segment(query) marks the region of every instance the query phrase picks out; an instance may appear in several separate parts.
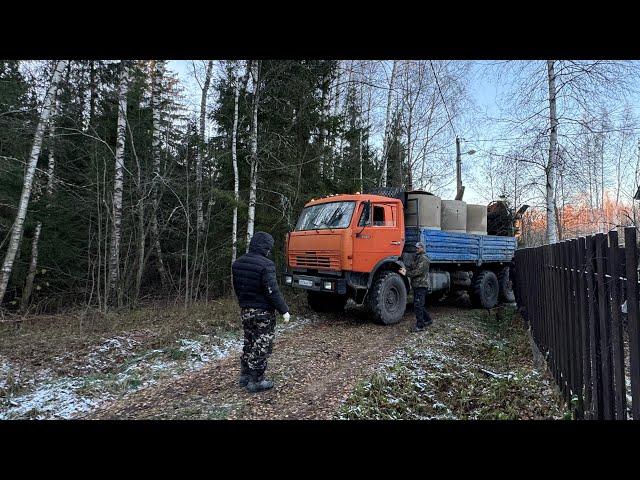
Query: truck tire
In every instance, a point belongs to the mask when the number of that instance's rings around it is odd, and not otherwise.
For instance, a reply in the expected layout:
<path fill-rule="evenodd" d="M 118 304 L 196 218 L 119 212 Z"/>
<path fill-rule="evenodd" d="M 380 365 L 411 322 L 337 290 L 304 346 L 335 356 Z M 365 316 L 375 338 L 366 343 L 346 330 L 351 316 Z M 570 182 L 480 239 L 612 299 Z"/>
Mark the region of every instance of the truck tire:
<path fill-rule="evenodd" d="M 407 300 L 407 291 L 404 282 L 398 273 L 390 271 L 385 271 L 376 278 L 370 289 L 368 305 L 373 315 L 375 320 L 379 323 L 387 325 L 398 323 L 402 318 L 405 312 Z"/>
<path fill-rule="evenodd" d="M 489 309 L 494 307 L 498 304 L 499 288 L 498 280 L 494 272 L 487 270 L 483 270 L 474 274 L 472 282 L 470 294 L 473 306 L 477 308 L 482 308 Z"/>
<path fill-rule="evenodd" d="M 343 312 L 347 301 L 347 296 L 338 294 L 313 291 L 308 291 L 307 298 L 309 307 L 315 312 L 323 313 L 334 312 Z"/>
<path fill-rule="evenodd" d="M 515 302 L 515 296 L 513 291 L 513 287 L 512 283 L 510 279 L 510 267 L 505 267 L 498 273 L 499 295 L 499 301 L 506 303 L 511 303 Z"/>

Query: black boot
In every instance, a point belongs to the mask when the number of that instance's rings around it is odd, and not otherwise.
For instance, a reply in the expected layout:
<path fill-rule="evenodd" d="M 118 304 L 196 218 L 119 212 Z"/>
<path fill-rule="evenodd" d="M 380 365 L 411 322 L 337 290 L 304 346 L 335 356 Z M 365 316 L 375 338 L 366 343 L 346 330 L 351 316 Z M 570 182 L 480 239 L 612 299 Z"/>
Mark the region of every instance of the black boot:
<path fill-rule="evenodd" d="M 239 382 L 238 382 L 241 387 L 246 387 L 250 380 L 250 372 L 249 368 L 245 365 L 241 363 L 241 371 L 240 375 Z"/>
<path fill-rule="evenodd" d="M 274 386 L 273 382 L 264 378 L 264 373 L 252 371 L 249 382 L 246 386 L 247 392 L 254 393 L 270 389 Z"/>

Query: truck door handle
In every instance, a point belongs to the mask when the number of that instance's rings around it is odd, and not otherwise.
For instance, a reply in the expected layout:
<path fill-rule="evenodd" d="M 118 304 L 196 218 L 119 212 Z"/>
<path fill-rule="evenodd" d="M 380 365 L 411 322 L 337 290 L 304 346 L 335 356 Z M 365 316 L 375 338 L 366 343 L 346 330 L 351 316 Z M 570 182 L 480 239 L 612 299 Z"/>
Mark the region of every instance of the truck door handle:
<path fill-rule="evenodd" d="M 390 241 L 391 245 L 401 245 L 402 242 L 398 241 L 391 241 L 391 243 Z"/>

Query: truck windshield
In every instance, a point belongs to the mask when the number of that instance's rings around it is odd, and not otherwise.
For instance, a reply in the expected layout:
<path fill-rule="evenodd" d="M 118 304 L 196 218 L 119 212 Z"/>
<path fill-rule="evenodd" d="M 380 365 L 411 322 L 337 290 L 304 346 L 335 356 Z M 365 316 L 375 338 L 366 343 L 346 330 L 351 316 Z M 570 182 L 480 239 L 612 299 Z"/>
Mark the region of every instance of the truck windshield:
<path fill-rule="evenodd" d="M 296 226 L 296 231 L 322 229 L 345 228 L 349 226 L 355 206 L 355 202 L 335 202 L 319 204 L 304 208 Z"/>

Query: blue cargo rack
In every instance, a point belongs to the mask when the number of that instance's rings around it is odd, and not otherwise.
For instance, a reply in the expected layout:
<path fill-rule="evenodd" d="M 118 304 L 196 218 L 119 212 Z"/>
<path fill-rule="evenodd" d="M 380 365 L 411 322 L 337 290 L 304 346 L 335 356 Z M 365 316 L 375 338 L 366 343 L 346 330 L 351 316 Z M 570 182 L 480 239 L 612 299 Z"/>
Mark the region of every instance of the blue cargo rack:
<path fill-rule="evenodd" d="M 485 263 L 499 262 L 508 263 L 513 259 L 516 248 L 516 239 L 512 237 L 488 235 L 479 235 L 464 233 L 457 233 L 418 227 L 406 227 L 405 241 L 407 244 L 422 241 L 425 245 L 426 251 L 431 263 L 474 263 L 478 265 Z"/>

